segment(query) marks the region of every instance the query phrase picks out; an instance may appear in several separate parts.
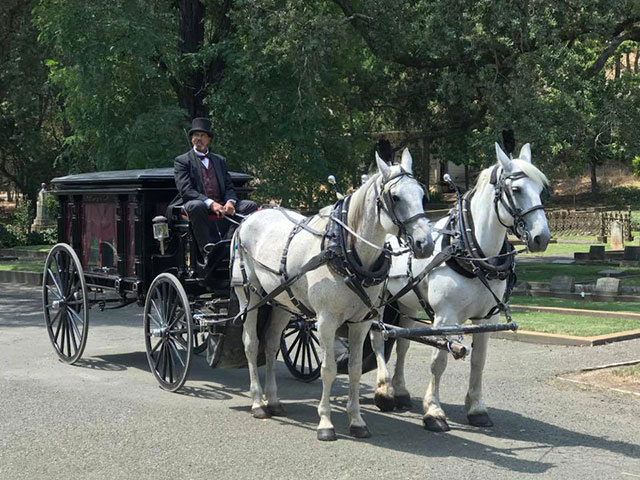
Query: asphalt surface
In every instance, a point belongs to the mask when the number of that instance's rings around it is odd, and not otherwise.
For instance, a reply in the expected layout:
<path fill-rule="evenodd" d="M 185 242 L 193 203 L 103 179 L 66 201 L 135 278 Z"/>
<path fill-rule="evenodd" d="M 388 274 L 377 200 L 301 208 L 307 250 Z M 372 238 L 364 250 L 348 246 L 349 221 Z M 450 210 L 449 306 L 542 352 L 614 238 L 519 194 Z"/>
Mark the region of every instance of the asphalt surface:
<path fill-rule="evenodd" d="M 404 478 L 519 479 L 542 476 L 546 479 L 640 479 L 640 397 L 594 390 L 585 390 L 558 379 L 557 375 L 585 367 L 640 358 L 640 339 L 598 347 L 545 346 L 492 339 L 485 375 L 485 399 L 496 427 L 480 430 L 467 425 L 463 406 L 469 363 L 451 360 L 440 393 L 453 430 L 442 434 L 427 432 L 421 426 L 421 400 L 428 377 L 429 347 L 415 344 L 409 352 L 407 378 L 416 406 L 410 413 L 379 413 L 372 402 L 375 373 L 365 374 L 362 392 L 364 413 L 373 437 L 364 441 L 347 437 L 346 378 L 339 376 L 333 390 L 335 412 L 333 418 L 339 438 L 337 442 L 323 443 L 316 441 L 317 404 L 321 388 L 319 380 L 308 385 L 295 380 L 279 362 L 279 388 L 288 417 L 258 421 L 250 416 L 247 370 L 212 370 L 197 356 L 183 394 L 171 394 L 160 390 L 148 369 L 143 343 L 141 309 L 134 306 L 108 313 L 94 311 L 85 355 L 77 367 L 59 363 L 50 343 L 43 324 L 39 288 L 0 284 L 0 479 L 191 479 L 214 478 L 241 479 L 360 479 L 392 477 Z"/>

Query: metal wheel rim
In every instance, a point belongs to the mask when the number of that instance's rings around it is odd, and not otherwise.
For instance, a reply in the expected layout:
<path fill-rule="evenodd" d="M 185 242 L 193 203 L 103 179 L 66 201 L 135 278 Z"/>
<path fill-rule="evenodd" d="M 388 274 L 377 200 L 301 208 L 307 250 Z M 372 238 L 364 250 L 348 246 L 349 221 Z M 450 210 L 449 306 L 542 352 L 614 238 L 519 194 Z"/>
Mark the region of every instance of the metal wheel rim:
<path fill-rule="evenodd" d="M 86 345 L 89 323 L 87 289 L 83 271 L 79 258 L 73 249 L 68 244 L 57 244 L 52 248 L 47 257 L 43 274 L 43 309 L 46 327 L 53 346 L 61 361 L 70 364 L 76 363 L 82 355 Z"/>
<path fill-rule="evenodd" d="M 188 374 L 193 348 L 193 330 L 191 309 L 185 290 L 177 278 L 173 274 L 163 273 L 154 279 L 149 289 L 145 303 L 144 318 L 145 343 L 148 362 L 152 372 L 162 388 L 169 391 L 175 392 L 184 385 Z"/>
<path fill-rule="evenodd" d="M 281 350 L 284 362 L 291 373 L 297 378 L 305 381 L 310 382 L 318 378 L 321 372 L 321 362 L 318 350 L 320 344 L 317 335 L 317 331 L 316 322 L 309 322 L 299 319 L 292 319 L 282 333 L 281 342 Z"/>

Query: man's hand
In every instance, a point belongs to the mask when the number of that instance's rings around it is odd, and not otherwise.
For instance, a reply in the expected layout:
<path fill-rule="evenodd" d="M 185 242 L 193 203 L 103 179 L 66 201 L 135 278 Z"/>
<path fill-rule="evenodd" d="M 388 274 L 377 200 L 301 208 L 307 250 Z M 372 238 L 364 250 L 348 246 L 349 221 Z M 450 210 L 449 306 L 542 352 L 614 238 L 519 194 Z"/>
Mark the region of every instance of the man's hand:
<path fill-rule="evenodd" d="M 210 206 L 210 210 L 214 216 L 222 217 L 224 215 L 225 211 L 225 207 L 223 207 L 220 203 L 213 201 Z"/>
<path fill-rule="evenodd" d="M 224 213 L 227 215 L 231 216 L 235 214 L 235 205 L 233 202 L 229 201 L 227 201 L 223 208 L 224 208 Z"/>

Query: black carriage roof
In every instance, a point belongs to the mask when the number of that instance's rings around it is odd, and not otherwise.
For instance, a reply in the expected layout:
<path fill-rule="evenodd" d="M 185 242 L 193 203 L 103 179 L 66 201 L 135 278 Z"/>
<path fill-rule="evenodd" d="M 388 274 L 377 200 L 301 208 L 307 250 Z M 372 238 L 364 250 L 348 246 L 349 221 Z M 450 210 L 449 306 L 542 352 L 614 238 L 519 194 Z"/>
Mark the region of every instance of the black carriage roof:
<path fill-rule="evenodd" d="M 157 168 L 155 169 L 125 170 L 86 173 L 57 177 L 50 181 L 53 191 L 82 190 L 86 191 L 95 189 L 99 190 L 112 188 L 141 187 L 171 188 L 175 189 L 174 168 Z M 234 184 L 238 186 L 246 184 L 252 178 L 249 174 L 230 172 Z"/>

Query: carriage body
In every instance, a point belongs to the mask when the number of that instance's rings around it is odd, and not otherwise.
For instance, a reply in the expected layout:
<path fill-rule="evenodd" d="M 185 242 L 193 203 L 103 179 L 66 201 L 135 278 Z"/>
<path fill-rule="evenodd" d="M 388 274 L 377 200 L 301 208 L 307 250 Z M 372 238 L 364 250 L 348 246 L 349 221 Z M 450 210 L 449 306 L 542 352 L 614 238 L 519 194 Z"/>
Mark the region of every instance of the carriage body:
<path fill-rule="evenodd" d="M 162 272 L 172 272 L 181 280 L 188 295 L 196 296 L 211 288 L 228 289 L 223 277 L 218 278 L 219 282 L 209 281 L 207 287 L 202 283 L 204 273 L 198 267 L 196 246 L 191 235 L 187 219 L 181 218 L 179 208 L 167 211 L 170 204 L 177 194 L 173 168 L 153 169 L 88 173 L 55 178 L 51 181 L 52 191 L 59 201 L 58 230 L 58 242 L 69 244 L 78 255 L 88 288 L 110 290 L 125 298 L 135 298 L 142 304 L 153 279 Z M 153 236 L 153 218 L 166 215 L 171 226 L 165 252 L 161 252 L 161 245 Z M 240 173 L 230 173 L 239 198 L 246 198 L 251 190 L 248 184 L 251 176 Z"/>

